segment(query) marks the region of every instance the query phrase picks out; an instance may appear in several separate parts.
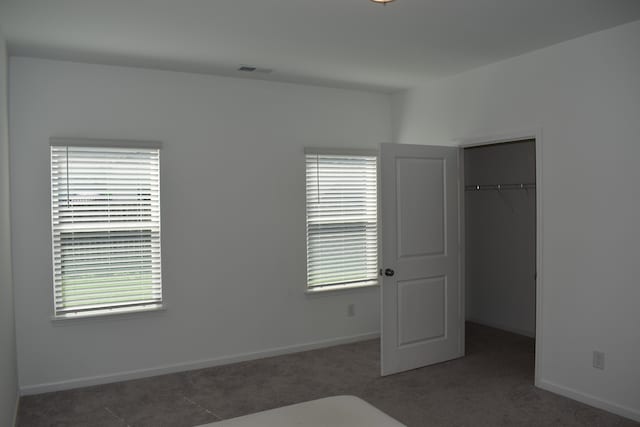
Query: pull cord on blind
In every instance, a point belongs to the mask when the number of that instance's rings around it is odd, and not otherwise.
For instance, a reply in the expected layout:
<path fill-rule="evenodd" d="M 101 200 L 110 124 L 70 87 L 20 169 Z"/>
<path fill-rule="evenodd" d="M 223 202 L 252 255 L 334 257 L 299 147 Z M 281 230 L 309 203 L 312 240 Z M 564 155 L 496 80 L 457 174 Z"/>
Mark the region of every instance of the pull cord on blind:
<path fill-rule="evenodd" d="M 54 301 L 55 316 L 60 317 L 118 311 L 124 311 L 156 307 L 162 304 L 160 230 L 159 148 L 133 148 L 56 145 L 51 145 L 51 181 Z"/>
<path fill-rule="evenodd" d="M 377 277 L 377 155 L 324 154 L 306 152 L 307 271 L 307 283 L 309 288 L 316 288 L 376 283 Z"/>

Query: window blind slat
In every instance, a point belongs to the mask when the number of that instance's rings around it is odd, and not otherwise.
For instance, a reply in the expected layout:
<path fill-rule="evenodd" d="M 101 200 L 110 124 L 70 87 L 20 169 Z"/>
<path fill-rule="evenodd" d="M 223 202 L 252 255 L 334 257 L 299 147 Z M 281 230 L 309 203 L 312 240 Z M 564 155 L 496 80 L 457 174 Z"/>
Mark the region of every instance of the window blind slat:
<path fill-rule="evenodd" d="M 51 184 L 54 287 L 55 315 L 90 314 L 95 311 L 143 308 L 162 303 L 160 232 L 159 148 L 88 147 L 55 145 L 51 147 Z"/>
<path fill-rule="evenodd" d="M 377 275 L 377 157 L 372 155 L 326 154 L 314 153 L 307 150 L 305 155 L 306 173 L 307 249 L 307 283 L 309 288 L 319 288 L 328 286 L 376 282 Z"/>

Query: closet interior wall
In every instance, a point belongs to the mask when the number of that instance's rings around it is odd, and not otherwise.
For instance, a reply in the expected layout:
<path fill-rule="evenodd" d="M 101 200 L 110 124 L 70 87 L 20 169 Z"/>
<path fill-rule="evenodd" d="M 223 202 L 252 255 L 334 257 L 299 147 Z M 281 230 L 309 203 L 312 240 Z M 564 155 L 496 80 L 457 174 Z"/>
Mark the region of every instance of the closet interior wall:
<path fill-rule="evenodd" d="M 536 188 L 513 188 L 513 185 L 536 183 L 535 140 L 522 141 L 468 148 L 464 149 L 466 239 L 466 320 L 529 336 L 535 337 L 535 296 L 536 242 Z M 508 189 L 474 190 L 468 186 L 509 185 Z"/>

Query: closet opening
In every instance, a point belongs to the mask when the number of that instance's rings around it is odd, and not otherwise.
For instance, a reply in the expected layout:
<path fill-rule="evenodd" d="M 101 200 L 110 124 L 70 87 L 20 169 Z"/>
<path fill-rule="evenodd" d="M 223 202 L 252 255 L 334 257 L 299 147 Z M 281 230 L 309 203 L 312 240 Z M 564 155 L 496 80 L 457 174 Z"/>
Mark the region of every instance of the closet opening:
<path fill-rule="evenodd" d="M 535 369 L 537 237 L 536 138 L 469 146 L 463 149 L 464 197 L 464 222 L 465 318 L 466 356 L 481 355 L 483 360 L 491 361 L 497 375 L 507 373 L 524 376 L 533 383 Z"/>

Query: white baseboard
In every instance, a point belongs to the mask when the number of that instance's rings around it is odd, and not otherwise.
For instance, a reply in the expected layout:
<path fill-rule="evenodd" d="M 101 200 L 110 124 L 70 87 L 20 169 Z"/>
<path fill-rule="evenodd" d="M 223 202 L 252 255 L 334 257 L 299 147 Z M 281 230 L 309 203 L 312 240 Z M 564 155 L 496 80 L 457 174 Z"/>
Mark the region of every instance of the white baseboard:
<path fill-rule="evenodd" d="M 535 338 L 535 331 L 533 332 L 502 325 L 473 318 L 466 318 L 465 320 L 469 322 L 475 323 L 493 328 L 502 330 L 520 335 L 526 336 L 531 338 Z"/>
<path fill-rule="evenodd" d="M 536 382 L 536 386 L 547 391 L 557 394 L 618 415 L 640 422 L 640 410 L 624 406 L 611 402 L 607 401 L 591 395 L 541 379 Z"/>
<path fill-rule="evenodd" d="M 299 352 L 379 338 L 380 332 L 371 332 L 356 335 L 275 348 L 259 351 L 215 358 L 181 363 L 117 373 L 90 377 L 84 377 L 56 382 L 24 386 L 20 387 L 20 394 L 24 396 L 103 384 L 155 376 L 191 370 L 206 368 L 251 360 Z"/>

